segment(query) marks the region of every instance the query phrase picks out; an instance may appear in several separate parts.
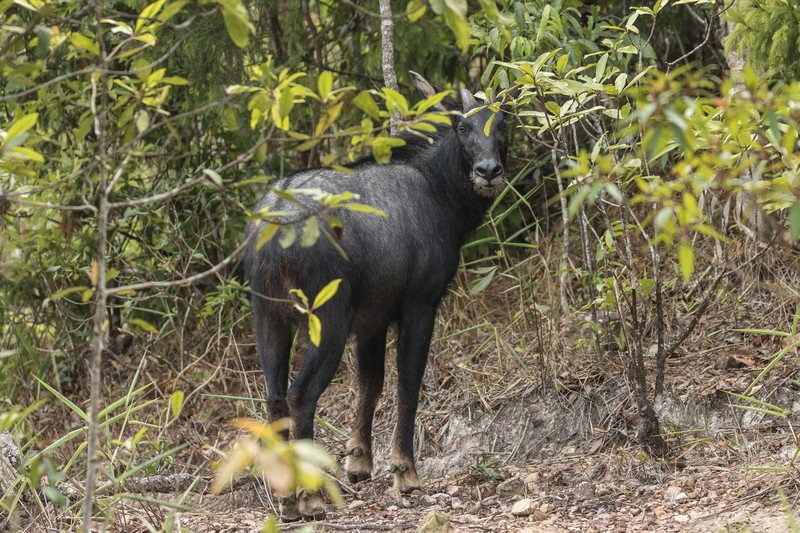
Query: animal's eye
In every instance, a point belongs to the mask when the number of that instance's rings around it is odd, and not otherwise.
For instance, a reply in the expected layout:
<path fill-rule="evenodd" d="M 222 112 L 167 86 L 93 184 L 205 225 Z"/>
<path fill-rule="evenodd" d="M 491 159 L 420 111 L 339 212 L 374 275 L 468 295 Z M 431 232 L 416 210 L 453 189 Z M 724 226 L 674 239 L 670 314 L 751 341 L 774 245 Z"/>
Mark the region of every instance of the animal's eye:
<path fill-rule="evenodd" d="M 465 125 L 463 124 L 459 124 L 457 128 L 457 132 L 460 134 L 462 134 L 466 133 L 467 129 Z"/>

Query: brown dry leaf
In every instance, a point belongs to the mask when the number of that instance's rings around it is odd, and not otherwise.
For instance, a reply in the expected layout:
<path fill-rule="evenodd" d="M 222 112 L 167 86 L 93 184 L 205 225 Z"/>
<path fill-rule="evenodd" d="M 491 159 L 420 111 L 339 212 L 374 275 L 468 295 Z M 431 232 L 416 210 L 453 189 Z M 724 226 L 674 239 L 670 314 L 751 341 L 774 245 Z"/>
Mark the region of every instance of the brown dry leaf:
<path fill-rule="evenodd" d="M 596 453 L 601 449 L 604 442 L 604 439 L 600 438 L 599 439 L 595 439 L 590 448 L 589 453 L 590 455 Z"/>
<path fill-rule="evenodd" d="M 91 283 L 93 287 L 96 287 L 99 273 L 98 272 L 98 265 L 96 261 L 93 261 L 91 265 L 91 270 L 89 274 Z"/>

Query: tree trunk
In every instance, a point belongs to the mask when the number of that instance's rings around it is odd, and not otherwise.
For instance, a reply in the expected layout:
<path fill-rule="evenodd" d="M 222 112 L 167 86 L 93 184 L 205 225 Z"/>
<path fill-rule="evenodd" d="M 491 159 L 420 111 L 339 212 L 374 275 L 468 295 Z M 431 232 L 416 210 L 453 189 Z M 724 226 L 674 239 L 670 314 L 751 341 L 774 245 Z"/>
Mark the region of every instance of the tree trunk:
<path fill-rule="evenodd" d="M 390 0 L 380 0 L 381 29 L 382 51 L 382 68 L 384 80 L 384 86 L 394 91 L 398 91 L 398 87 L 394 64 L 394 52 L 393 39 L 394 27 L 391 9 Z M 390 120 L 390 133 L 395 136 L 398 132 L 399 113 L 394 113 Z"/>

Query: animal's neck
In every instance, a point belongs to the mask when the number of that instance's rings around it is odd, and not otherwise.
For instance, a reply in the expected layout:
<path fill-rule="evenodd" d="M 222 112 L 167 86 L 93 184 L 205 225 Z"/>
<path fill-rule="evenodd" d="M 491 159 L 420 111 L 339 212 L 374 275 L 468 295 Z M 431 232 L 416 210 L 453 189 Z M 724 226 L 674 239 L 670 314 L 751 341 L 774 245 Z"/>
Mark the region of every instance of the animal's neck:
<path fill-rule="evenodd" d="M 475 191 L 470 177 L 471 169 L 463 158 L 455 132 L 449 131 L 439 140 L 426 161 L 424 172 L 430 182 L 431 187 L 452 221 L 462 243 L 470 233 L 479 226 L 485 213 L 491 204 L 491 199 L 481 196 Z"/>

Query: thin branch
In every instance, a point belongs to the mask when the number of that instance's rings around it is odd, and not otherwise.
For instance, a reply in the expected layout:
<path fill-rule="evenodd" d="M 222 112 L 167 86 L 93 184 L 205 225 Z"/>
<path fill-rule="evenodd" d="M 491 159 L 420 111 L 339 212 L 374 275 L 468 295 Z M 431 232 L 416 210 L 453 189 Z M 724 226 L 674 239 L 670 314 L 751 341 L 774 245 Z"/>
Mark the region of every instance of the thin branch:
<path fill-rule="evenodd" d="M 562 178 L 558 164 L 556 150 L 554 147 L 551 151 L 551 157 L 558 187 L 562 219 L 562 237 L 563 241 L 562 248 L 561 273 L 559 277 L 560 293 L 560 298 L 562 310 L 565 314 L 569 312 L 569 306 L 566 287 L 567 275 L 569 264 L 569 220 L 567 202 Z"/>
<path fill-rule="evenodd" d="M 675 351 L 688 337 L 692 332 L 704 314 L 708 306 L 714 299 L 716 288 L 719 283 L 728 272 L 723 270 L 716 278 L 709 289 L 687 328 L 682 333 L 665 351 L 664 356 L 665 360 L 671 356 Z"/>
<path fill-rule="evenodd" d="M 118 294 L 123 292 L 174 287 L 193 283 L 200 280 L 213 275 L 219 272 L 227 266 L 234 262 L 239 254 L 245 249 L 252 239 L 255 233 L 253 233 L 229 255 L 224 259 L 209 269 L 191 276 L 177 280 L 144 282 L 108 288 L 106 292 L 110 295 Z"/>
<path fill-rule="evenodd" d="M 61 205 L 45 202 L 41 202 L 26 200 L 19 198 L 0 190 L 0 199 L 6 199 L 12 203 L 25 206 L 66 211 L 73 211 L 77 212 L 82 211 L 89 211 L 95 213 L 97 212 L 97 207 L 89 204 L 79 205 Z"/>
<path fill-rule="evenodd" d="M 83 520 L 82 528 L 84 533 L 91 533 L 95 491 L 100 433 L 99 428 L 100 406 L 102 399 L 102 358 L 105 346 L 105 322 L 108 294 L 106 290 L 106 255 L 109 208 L 107 191 L 106 146 L 106 114 L 108 110 L 108 88 L 105 71 L 107 64 L 106 48 L 102 25 L 104 6 L 103 0 L 94 0 L 95 19 L 95 36 L 99 47 L 98 60 L 99 76 L 90 75 L 92 89 L 91 108 L 94 119 L 94 129 L 98 141 L 97 156 L 100 161 L 99 172 L 99 196 L 97 218 L 97 252 L 94 271 L 95 304 L 92 337 L 92 354 L 89 366 L 91 388 L 87 445 L 85 492 L 82 512 Z M 97 106 L 99 88 L 99 109 Z"/>

